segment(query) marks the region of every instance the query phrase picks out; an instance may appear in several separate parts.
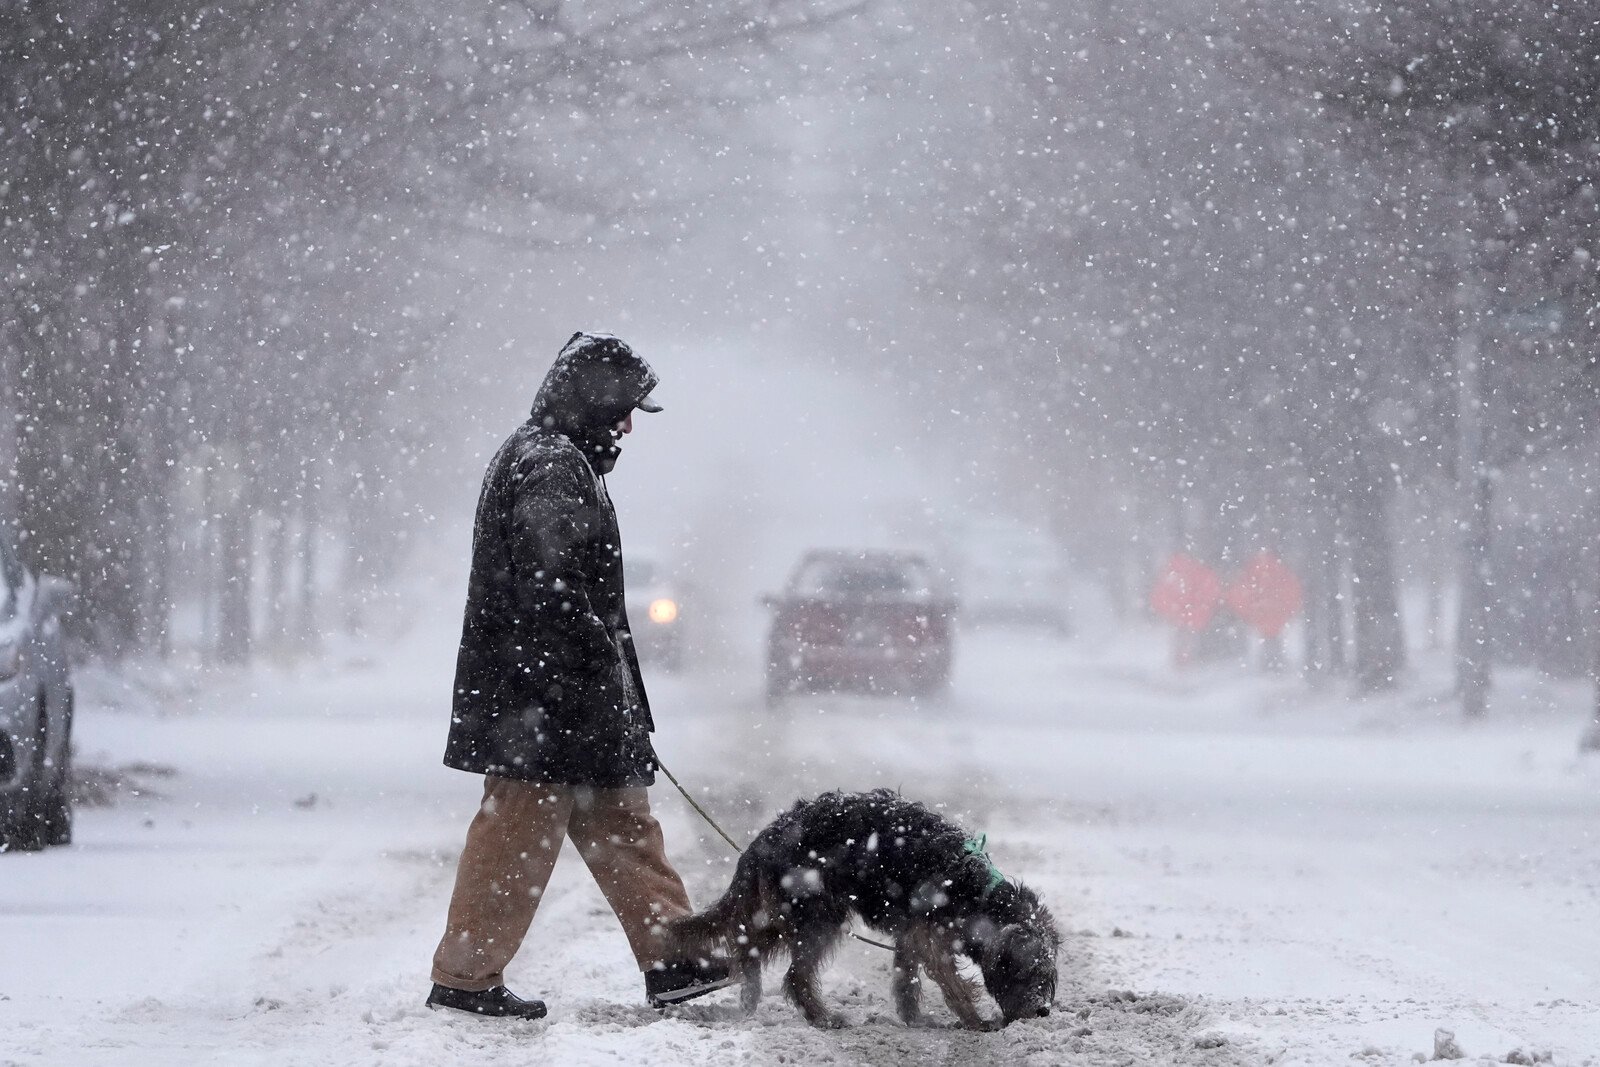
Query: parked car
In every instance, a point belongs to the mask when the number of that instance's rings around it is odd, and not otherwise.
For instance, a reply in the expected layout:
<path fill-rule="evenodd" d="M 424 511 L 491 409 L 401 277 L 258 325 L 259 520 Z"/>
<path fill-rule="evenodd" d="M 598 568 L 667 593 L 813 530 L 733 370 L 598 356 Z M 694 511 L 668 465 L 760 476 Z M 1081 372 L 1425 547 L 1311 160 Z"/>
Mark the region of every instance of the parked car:
<path fill-rule="evenodd" d="M 686 588 L 659 559 L 648 554 L 629 551 L 625 561 L 625 605 L 635 646 L 643 664 L 677 672 L 683 668 L 687 656 L 688 597 Z"/>
<path fill-rule="evenodd" d="M 74 590 L 70 582 L 48 575 L 34 576 L 21 562 L 10 542 L 0 537 L 0 849 L 26 851 L 71 842 L 70 762 L 73 697 L 61 631 L 61 617 Z"/>
<path fill-rule="evenodd" d="M 782 593 L 764 598 L 773 613 L 767 648 L 767 694 L 774 702 L 790 692 L 841 689 L 933 695 L 948 688 L 953 657 L 953 619 L 956 607 L 939 570 L 922 553 L 890 550 L 812 550 L 801 556 Z"/>

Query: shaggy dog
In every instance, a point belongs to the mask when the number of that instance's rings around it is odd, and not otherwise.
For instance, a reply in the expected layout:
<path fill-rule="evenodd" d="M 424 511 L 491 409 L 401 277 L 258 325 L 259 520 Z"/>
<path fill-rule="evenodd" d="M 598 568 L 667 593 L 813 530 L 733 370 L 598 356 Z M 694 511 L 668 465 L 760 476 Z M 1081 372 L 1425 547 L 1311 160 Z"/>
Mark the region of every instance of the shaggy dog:
<path fill-rule="evenodd" d="M 996 1028 L 978 1013 L 976 984 L 957 972 L 957 953 L 974 960 L 1006 1023 L 1049 1013 L 1055 993 L 1059 939 L 1050 913 L 1028 888 L 1003 878 L 990 862 L 980 842 L 929 809 L 886 789 L 865 793 L 832 792 L 798 803 L 763 830 L 741 856 L 728 892 L 707 910 L 667 924 L 675 951 L 700 958 L 727 953 L 743 983 L 742 1006 L 751 1011 L 760 1003 L 762 966 L 782 951 L 791 957 L 783 988 L 813 1026 L 840 1027 L 845 1021 L 821 1002 L 816 977 L 852 915 L 894 939 L 894 996 L 899 1017 L 910 1025 L 920 1016 L 920 971 L 925 969 L 963 1025 L 976 1029 Z"/>

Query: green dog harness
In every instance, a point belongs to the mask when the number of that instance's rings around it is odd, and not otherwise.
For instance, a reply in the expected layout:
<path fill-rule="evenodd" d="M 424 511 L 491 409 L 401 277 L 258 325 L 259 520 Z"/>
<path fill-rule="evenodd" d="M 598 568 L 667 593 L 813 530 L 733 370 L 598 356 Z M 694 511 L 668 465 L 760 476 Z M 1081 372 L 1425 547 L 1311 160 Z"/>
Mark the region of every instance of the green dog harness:
<path fill-rule="evenodd" d="M 980 859 L 986 867 L 988 875 L 988 881 L 983 892 L 984 897 L 991 893 L 1001 884 L 1005 881 L 1004 875 L 999 871 L 986 851 L 986 833 L 979 835 L 975 838 L 966 838 L 963 843 L 963 848 L 966 853 Z"/>

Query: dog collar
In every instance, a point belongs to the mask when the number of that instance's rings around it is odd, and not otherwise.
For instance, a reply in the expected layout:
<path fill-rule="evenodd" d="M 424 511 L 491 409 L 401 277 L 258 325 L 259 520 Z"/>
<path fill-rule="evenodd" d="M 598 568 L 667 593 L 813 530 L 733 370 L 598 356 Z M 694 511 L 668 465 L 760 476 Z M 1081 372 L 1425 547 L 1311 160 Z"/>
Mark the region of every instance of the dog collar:
<path fill-rule="evenodd" d="M 986 850 L 986 833 L 979 835 L 975 838 L 966 838 L 963 843 L 963 850 L 968 854 L 982 861 L 988 871 L 988 881 L 983 891 L 984 896 L 989 895 L 1005 880 L 1004 876 L 995 865 Z"/>

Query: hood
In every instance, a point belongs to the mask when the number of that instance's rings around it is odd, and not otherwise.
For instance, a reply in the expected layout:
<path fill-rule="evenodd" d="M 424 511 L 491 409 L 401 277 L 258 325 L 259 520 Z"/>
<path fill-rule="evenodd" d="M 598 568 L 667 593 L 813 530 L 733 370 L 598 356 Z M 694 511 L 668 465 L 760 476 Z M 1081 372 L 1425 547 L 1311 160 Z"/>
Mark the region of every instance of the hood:
<path fill-rule="evenodd" d="M 659 380 L 657 373 L 622 340 L 612 335 L 579 331 L 564 345 L 545 377 L 533 403 L 531 416 L 545 427 L 563 432 L 581 447 L 597 471 L 604 474 L 613 467 L 620 450 L 610 431 L 635 408 L 645 404 L 647 410 L 660 410 L 648 396 Z"/>

